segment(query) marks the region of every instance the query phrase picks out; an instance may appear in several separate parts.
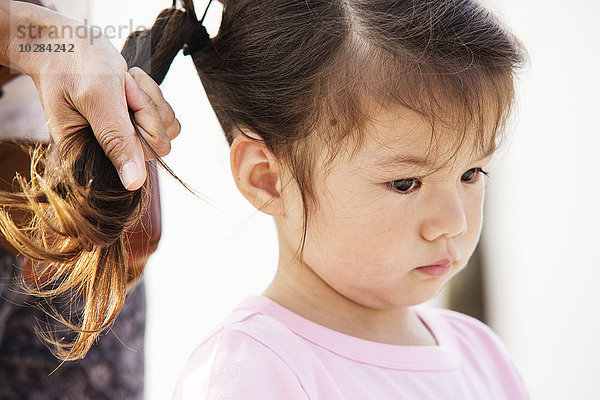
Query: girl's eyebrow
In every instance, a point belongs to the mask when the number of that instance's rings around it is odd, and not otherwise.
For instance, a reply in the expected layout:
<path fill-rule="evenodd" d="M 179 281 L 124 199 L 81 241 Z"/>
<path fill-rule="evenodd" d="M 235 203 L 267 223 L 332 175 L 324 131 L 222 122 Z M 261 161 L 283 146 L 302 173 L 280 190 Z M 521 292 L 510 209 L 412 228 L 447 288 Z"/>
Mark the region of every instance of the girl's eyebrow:
<path fill-rule="evenodd" d="M 411 165 L 419 167 L 430 167 L 434 165 L 430 160 L 416 156 L 400 154 L 387 159 L 376 164 L 377 167 L 383 167 L 407 165 Z M 492 155 L 497 149 L 493 146 L 482 153 L 478 153 L 478 157 L 474 158 L 471 162 L 480 161 Z"/>

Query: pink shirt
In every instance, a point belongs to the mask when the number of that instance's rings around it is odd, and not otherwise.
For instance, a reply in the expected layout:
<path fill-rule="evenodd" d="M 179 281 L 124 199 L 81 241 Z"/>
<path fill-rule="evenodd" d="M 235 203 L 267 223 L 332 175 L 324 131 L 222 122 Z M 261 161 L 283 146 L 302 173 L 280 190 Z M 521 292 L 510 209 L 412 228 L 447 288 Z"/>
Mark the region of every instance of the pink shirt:
<path fill-rule="evenodd" d="M 488 327 L 475 319 L 453 311 L 415 306 L 414 310 L 436 338 L 438 346 L 399 346 L 373 342 L 346 335 L 319 325 L 296 314 L 263 296 L 249 296 L 233 312 L 230 317 L 197 348 L 186 365 L 175 392 L 174 399 L 262 399 L 322 399 L 326 400 L 439 399 L 505 399 L 516 400 L 529 398 L 521 376 L 500 340 Z"/>

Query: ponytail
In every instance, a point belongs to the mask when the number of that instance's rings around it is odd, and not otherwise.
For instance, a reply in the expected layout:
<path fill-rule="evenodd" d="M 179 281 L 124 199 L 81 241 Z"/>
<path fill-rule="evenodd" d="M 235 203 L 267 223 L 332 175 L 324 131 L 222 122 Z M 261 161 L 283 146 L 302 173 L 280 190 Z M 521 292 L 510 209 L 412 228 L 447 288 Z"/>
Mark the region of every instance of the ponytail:
<path fill-rule="evenodd" d="M 15 179 L 17 188 L 14 192 L 0 191 L 0 234 L 23 255 L 34 262 L 30 284 L 23 282 L 26 292 L 45 300 L 50 316 L 73 331 L 72 339 L 59 338 L 54 332 L 41 333 L 56 356 L 63 360 L 72 360 L 84 357 L 100 333 L 114 322 L 124 303 L 128 278 L 127 251 L 124 239 L 126 230 L 132 227 L 149 205 L 149 181 L 136 191 L 130 192 L 124 188 L 114 167 L 96 140 L 89 126 L 65 137 L 50 150 L 39 146 L 31 154 L 30 180 L 18 174 Z M 158 84 L 162 82 L 174 58 L 185 43 L 196 44 L 197 20 L 192 0 L 183 0 L 184 10 L 173 7 L 161 11 L 151 29 L 131 33 L 125 43 L 121 53 L 130 68 L 136 66 L 148 73 Z M 150 146 L 133 123 L 135 129 L 144 149 L 155 157 L 158 163 L 183 184 L 167 166 Z M 74 315 L 64 316 L 53 302 L 59 295 L 69 298 L 69 309 L 77 310 Z M 28 223 L 24 225 L 15 221 L 12 214 L 28 214 Z"/>

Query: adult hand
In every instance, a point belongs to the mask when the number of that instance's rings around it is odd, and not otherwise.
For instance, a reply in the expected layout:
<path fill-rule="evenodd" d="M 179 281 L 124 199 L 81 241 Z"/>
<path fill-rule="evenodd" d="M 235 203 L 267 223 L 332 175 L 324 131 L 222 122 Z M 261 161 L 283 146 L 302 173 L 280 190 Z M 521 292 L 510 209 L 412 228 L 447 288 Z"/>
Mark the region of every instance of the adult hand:
<path fill-rule="evenodd" d="M 180 124 L 156 83 L 142 69 L 134 68 L 127 71 L 126 63 L 118 52 L 107 39 L 101 37 L 92 44 L 82 45 L 82 49 L 73 61 L 58 53 L 55 60 L 40 65 L 38 71 L 31 75 L 36 86 L 43 106 L 51 135 L 55 142 L 59 142 L 62 137 L 76 131 L 85 126 L 90 125 L 98 141 L 108 157 L 116 167 L 124 187 L 130 190 L 135 190 L 141 187 L 146 178 L 145 160 L 151 159 L 150 155 L 144 153 L 140 142 L 136 135 L 128 113 L 128 107 L 132 110 L 140 132 L 161 158 L 170 152 L 170 141 L 180 133 Z"/>
<path fill-rule="evenodd" d="M 33 35 L 19 39 L 13 38 L 8 54 L 14 66 L 33 79 L 42 103 L 52 138 L 56 142 L 86 126 L 90 125 L 99 143 L 116 168 L 126 189 L 135 190 L 141 187 L 146 178 L 145 160 L 151 160 L 151 155 L 145 154 L 131 122 L 128 112 L 128 107 L 132 110 L 140 132 L 161 158 L 170 152 L 170 141 L 180 133 L 180 124 L 156 83 L 141 69 L 133 68 L 128 71 L 125 60 L 105 36 L 87 26 L 81 26 L 80 22 L 44 8 L 24 3 L 18 4 L 11 5 L 11 23 L 20 16 L 26 18 L 17 21 L 34 26 Z M 67 31 L 62 28 L 69 25 L 76 34 L 68 38 L 67 43 L 73 45 L 74 52 L 55 52 L 17 53 L 16 47 L 21 43 L 40 44 L 57 43 L 58 39 L 50 37 L 48 30 L 50 26 L 58 27 L 58 31 Z"/>

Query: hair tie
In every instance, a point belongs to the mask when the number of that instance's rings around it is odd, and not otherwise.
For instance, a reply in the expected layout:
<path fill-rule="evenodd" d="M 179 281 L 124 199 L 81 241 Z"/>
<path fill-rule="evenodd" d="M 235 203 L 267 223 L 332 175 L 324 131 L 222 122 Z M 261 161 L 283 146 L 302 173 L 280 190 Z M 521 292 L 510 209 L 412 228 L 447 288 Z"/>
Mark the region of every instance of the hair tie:
<path fill-rule="evenodd" d="M 193 53 L 205 47 L 210 41 L 210 37 L 205 27 L 203 26 L 201 21 L 198 21 L 195 26 L 188 40 L 184 45 L 183 50 L 183 55 L 188 55 Z"/>
<path fill-rule="evenodd" d="M 203 21 L 212 2 L 212 0 L 210 0 L 207 6 L 201 19 L 197 21 L 197 22 L 189 38 L 185 43 L 183 49 L 183 54 L 188 55 L 193 53 L 203 48 L 210 43 L 210 37 L 206 29 L 203 25 Z"/>

